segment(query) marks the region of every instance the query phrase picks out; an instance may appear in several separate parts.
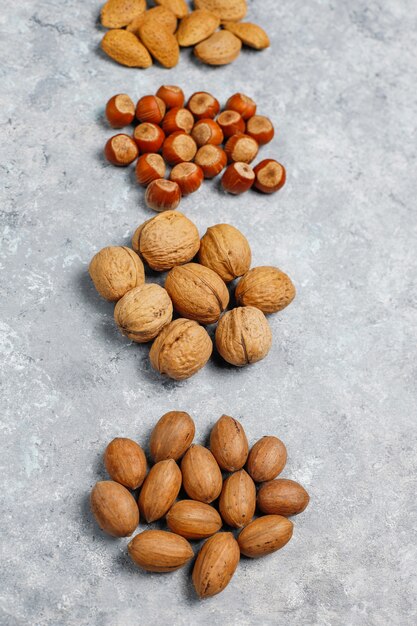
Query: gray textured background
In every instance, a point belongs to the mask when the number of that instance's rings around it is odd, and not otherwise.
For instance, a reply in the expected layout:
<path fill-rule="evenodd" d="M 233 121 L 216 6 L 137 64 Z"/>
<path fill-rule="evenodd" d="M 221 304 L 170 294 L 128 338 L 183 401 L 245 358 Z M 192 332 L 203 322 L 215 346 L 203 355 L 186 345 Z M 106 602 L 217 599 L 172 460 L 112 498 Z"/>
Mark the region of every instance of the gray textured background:
<path fill-rule="evenodd" d="M 261 54 L 245 51 L 232 66 L 213 70 L 198 66 L 185 51 L 176 69 L 127 70 L 104 58 L 97 48 L 101 35 L 96 19 L 100 3 L 77 0 L 25 0 L 0 4 L 1 228 L 1 313 L 2 421 L 1 488 L 2 530 L 1 624 L 78 625 L 190 624 L 403 625 L 416 623 L 416 372 L 415 345 L 416 323 L 416 90 L 417 6 L 414 0 L 315 0 L 251 1 L 249 17 L 268 27 L 273 47 Z M 239 198 L 224 197 L 212 183 L 182 203 L 181 210 L 196 222 L 202 234 L 209 224 L 226 221 L 238 226 L 250 239 L 255 264 L 276 264 L 288 272 L 298 287 L 298 298 L 286 311 L 270 318 L 275 341 L 267 360 L 241 371 L 214 362 L 188 383 L 163 382 L 150 370 L 146 347 L 131 345 L 114 328 L 111 305 L 98 299 L 86 273 L 89 258 L 102 246 L 127 242 L 137 224 L 151 216 L 130 170 L 115 169 L 102 160 L 102 146 L 111 133 L 103 121 L 103 105 L 112 94 L 125 90 L 137 98 L 164 83 L 179 83 L 187 93 L 209 88 L 224 101 L 233 92 L 243 90 L 258 100 L 260 112 L 272 116 L 278 130 L 275 140 L 261 154 L 281 159 L 288 169 L 288 185 L 272 198 L 249 193 Z M 92 522 L 86 499 L 92 484 L 103 475 L 101 453 L 112 437 L 123 434 L 145 444 L 154 421 L 173 407 L 189 411 L 196 420 L 199 441 L 205 440 L 211 424 L 224 412 L 241 419 L 252 442 L 268 432 L 280 436 L 288 445 L 289 461 L 285 474 L 301 481 L 311 493 L 311 506 L 296 520 L 294 539 L 282 552 L 263 560 L 243 562 L 224 594 L 201 604 L 190 590 L 189 570 L 167 575 L 143 574 L 126 558 L 126 540 L 107 539 Z"/>

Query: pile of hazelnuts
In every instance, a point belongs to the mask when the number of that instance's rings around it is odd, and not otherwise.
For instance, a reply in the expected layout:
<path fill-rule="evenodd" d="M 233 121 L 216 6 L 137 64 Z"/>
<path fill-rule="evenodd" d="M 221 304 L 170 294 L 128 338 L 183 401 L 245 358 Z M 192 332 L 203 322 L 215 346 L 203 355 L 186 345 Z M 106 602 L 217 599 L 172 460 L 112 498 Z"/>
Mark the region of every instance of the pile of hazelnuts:
<path fill-rule="evenodd" d="M 254 167 L 250 165 L 258 155 L 259 147 L 270 142 L 274 136 L 274 127 L 269 118 L 256 114 L 257 106 L 252 99 L 241 93 L 236 93 L 228 99 L 224 110 L 220 112 L 220 102 L 208 92 L 195 92 L 185 105 L 185 94 L 179 86 L 160 86 L 156 95 L 146 95 L 140 98 L 136 105 L 127 94 L 114 95 L 108 102 L 106 108 L 106 117 L 112 128 L 121 128 L 137 122 L 132 135 L 121 133 L 110 138 L 105 145 L 105 156 L 110 163 L 119 166 L 128 166 L 136 160 L 136 177 L 139 183 L 146 188 L 145 201 L 148 207 L 158 212 L 177 209 L 182 197 L 198 190 L 204 179 L 211 179 L 222 173 L 221 186 L 226 192 L 236 195 L 241 194 L 252 188 L 267 194 L 275 192 L 285 184 L 286 172 L 284 166 L 274 159 L 264 159 Z M 172 166 L 167 179 L 167 165 Z"/>

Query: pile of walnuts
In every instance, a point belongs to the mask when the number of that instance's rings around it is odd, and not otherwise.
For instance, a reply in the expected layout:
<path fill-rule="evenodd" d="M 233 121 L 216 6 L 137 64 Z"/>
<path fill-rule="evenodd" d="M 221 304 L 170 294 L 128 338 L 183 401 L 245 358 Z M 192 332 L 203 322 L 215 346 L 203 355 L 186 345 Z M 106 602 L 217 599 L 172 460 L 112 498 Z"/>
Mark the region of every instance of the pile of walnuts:
<path fill-rule="evenodd" d="M 194 564 L 192 578 L 196 593 L 202 598 L 218 594 L 228 585 L 239 563 L 241 554 L 251 558 L 261 557 L 279 550 L 289 542 L 293 533 L 293 523 L 287 518 L 303 512 L 309 503 L 309 494 L 299 483 L 289 479 L 277 477 L 285 468 L 287 453 L 284 443 L 275 436 L 264 436 L 254 444 L 250 451 L 243 426 L 234 418 L 224 415 L 217 421 L 211 431 L 209 448 L 193 443 L 196 428 L 192 419 L 186 412 L 172 411 L 162 416 L 153 429 L 150 441 L 150 455 L 154 464 L 148 473 L 145 453 L 137 443 L 128 438 L 115 438 L 105 449 L 104 463 L 111 480 L 100 481 L 93 487 L 90 498 L 93 515 L 102 530 L 115 537 L 132 536 L 142 518 L 148 524 L 164 518 L 169 530 L 147 529 L 135 535 L 128 545 L 129 554 L 134 563 L 147 571 L 170 572 L 182 567 L 195 556 L 191 541 L 205 539 Z M 222 533 L 223 525 L 231 530 Z M 254 519 L 257 508 L 260 516 Z M 240 532 L 235 539 L 236 528 Z"/>
<path fill-rule="evenodd" d="M 99 295 L 115 303 L 114 318 L 122 333 L 135 343 L 153 342 L 150 351 L 150 360 L 154 370 L 175 380 L 187 379 L 203 367 L 211 356 L 213 348 L 212 340 L 204 326 L 216 323 L 215 340 L 217 350 L 224 360 L 235 366 L 242 366 L 259 361 L 267 355 L 272 343 L 272 333 L 265 315 L 283 310 L 295 298 L 295 288 L 290 278 L 278 268 L 269 266 L 251 268 L 251 249 L 245 236 L 236 228 L 228 224 L 218 224 L 208 228 L 201 240 L 196 225 L 178 211 L 166 211 L 140 225 L 133 235 L 132 248 L 117 246 L 103 248 L 91 260 L 89 272 Z M 145 283 L 144 261 L 152 270 L 160 272 L 168 271 L 164 288 L 155 283 Z M 230 298 L 227 284 L 240 277 L 235 289 L 236 307 L 226 312 Z M 179 317 L 173 320 L 174 310 Z"/>

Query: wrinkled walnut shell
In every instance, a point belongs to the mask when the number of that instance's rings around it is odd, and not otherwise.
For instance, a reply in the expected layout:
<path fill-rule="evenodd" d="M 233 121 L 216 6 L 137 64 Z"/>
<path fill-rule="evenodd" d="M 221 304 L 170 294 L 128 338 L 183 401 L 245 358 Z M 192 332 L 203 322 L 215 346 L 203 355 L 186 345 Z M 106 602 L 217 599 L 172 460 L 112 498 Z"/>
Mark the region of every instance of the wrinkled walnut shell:
<path fill-rule="evenodd" d="M 160 271 L 168 270 L 177 265 L 181 265 L 190 261 L 198 252 L 200 245 L 198 230 L 194 224 L 180 212 L 174 211 L 166 211 L 143 223 L 135 232 L 132 241 L 132 247 L 148 264 L 153 270 Z"/>
<path fill-rule="evenodd" d="M 130 290 L 144 283 L 145 279 L 144 272 L 144 267 L 142 262 L 138 255 L 129 248 L 120 246 L 110 246 L 102 249 L 92 259 L 89 266 L 89 273 L 98 292 L 101 296 L 110 301 L 117 301 Z"/>
<path fill-rule="evenodd" d="M 165 289 L 156 284 L 145 284 L 131 290 L 122 297 L 115 306 L 114 315 L 116 323 L 123 334 L 133 341 L 140 343 L 148 342 L 155 338 L 166 324 L 172 320 L 173 309 L 171 300 Z"/>
<path fill-rule="evenodd" d="M 152 345 L 150 353 L 151 366 L 160 373 L 176 380 L 188 379 L 206 364 L 212 353 L 212 342 L 206 330 L 195 321 L 179 318 L 168 325 L 163 329 Z"/>
<path fill-rule="evenodd" d="M 251 262 L 251 252 L 249 244 L 247 240 L 241 232 L 233 226 L 226 224 L 218 224 L 208 228 L 206 233 L 201 240 L 199 255 L 199 262 L 203 265 L 215 271 L 226 283 L 231 281 L 235 278 L 243 275 L 249 270 Z"/>
<path fill-rule="evenodd" d="M 267 355 L 270 349 L 272 342 L 272 335 L 270 327 L 263 313 L 258 309 L 254 307 L 238 307 L 224 314 L 220 320 L 215 335 L 217 349 L 222 357 L 231 364 L 238 366 L 242 366 L 259 361 Z"/>
<path fill-rule="evenodd" d="M 166 280 L 165 287 L 173 303 L 175 310 L 183 317 L 197 321 L 203 324 L 210 324 L 216 322 L 229 303 L 229 292 L 223 280 L 211 269 L 196 263 L 190 263 L 185 265 L 174 267 L 169 273 Z"/>
<path fill-rule="evenodd" d="M 290 304 L 295 297 L 296 291 L 294 286 L 289 276 L 277 268 L 269 266 L 260 266 L 252 269 L 244 275 L 237 285 L 235 293 L 237 303 L 242 306 L 253 306 L 259 309 L 265 313 L 272 313 L 280 311 Z"/>

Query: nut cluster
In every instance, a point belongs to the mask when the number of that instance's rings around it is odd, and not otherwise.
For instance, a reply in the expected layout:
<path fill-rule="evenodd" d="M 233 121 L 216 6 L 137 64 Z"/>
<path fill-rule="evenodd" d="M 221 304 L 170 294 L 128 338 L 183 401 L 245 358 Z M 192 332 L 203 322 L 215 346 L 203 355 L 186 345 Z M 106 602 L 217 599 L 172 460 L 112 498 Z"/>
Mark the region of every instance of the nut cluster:
<path fill-rule="evenodd" d="M 116 303 L 114 311 L 115 321 L 121 332 L 134 342 L 143 343 L 154 340 L 150 350 L 151 365 L 158 372 L 176 380 L 187 379 L 201 369 L 210 358 L 213 348 L 212 340 L 204 326 L 216 324 L 215 341 L 218 352 L 226 362 L 239 367 L 259 361 L 267 355 L 272 343 L 272 334 L 266 315 L 284 309 L 295 298 L 295 288 L 290 278 L 277 267 L 261 266 L 250 269 L 252 254 L 247 238 L 236 228 L 228 224 L 218 224 L 208 228 L 201 240 L 196 226 L 187 217 L 176 211 L 164 211 L 138 227 L 133 235 L 132 248 L 112 246 L 100 250 L 93 258 L 89 267 L 90 275 L 99 294 L 108 300 Z M 144 261 L 154 271 L 167 272 L 164 288 L 155 283 L 145 283 Z M 230 298 L 228 284 L 240 277 L 234 293 L 237 306 L 226 312 Z M 179 317 L 173 320 L 174 311 Z"/>
<path fill-rule="evenodd" d="M 269 47 L 270 43 L 266 32 L 258 25 L 248 22 L 241 22 L 247 12 L 247 0 L 194 0 L 195 10 L 190 11 L 186 0 L 156 0 L 156 7 L 148 9 L 147 0 L 108 0 L 101 9 L 101 25 L 108 29 L 101 42 L 102 50 L 114 60 L 123 65 L 131 67 L 148 68 L 155 61 L 167 68 L 171 68 L 178 64 L 181 48 L 193 47 L 196 58 L 209 65 L 224 65 L 232 62 L 239 56 L 243 44 L 258 51 Z"/>
<path fill-rule="evenodd" d="M 168 530 L 147 529 L 135 535 L 128 545 L 128 552 L 135 564 L 150 572 L 169 572 L 181 568 L 195 556 L 191 541 L 205 539 L 194 563 L 192 578 L 196 594 L 202 598 L 218 594 L 228 585 L 239 563 L 241 554 L 253 558 L 269 555 L 286 545 L 292 537 L 294 524 L 287 518 L 304 511 L 309 502 L 309 495 L 299 483 L 286 478 L 277 478 L 286 465 L 287 453 L 284 443 L 275 436 L 265 436 L 258 440 L 249 451 L 248 441 L 242 425 L 234 418 L 224 415 L 217 421 L 211 431 L 209 448 L 194 443 L 195 423 L 186 412 L 172 411 L 162 416 L 153 429 L 150 440 L 150 454 L 153 464 L 148 473 L 145 453 L 137 443 L 128 438 L 117 438 L 110 442 L 104 453 L 105 466 L 111 480 L 97 482 L 91 493 L 91 509 L 100 529 L 115 537 L 132 536 L 142 518 L 147 525 L 164 517 Z"/>
<path fill-rule="evenodd" d="M 254 168 L 250 165 L 258 155 L 259 148 L 273 140 L 275 129 L 269 118 L 257 114 L 257 104 L 243 93 L 235 93 L 226 102 L 225 109 L 221 112 L 219 101 L 208 92 L 196 92 L 186 101 L 181 87 L 164 85 L 160 87 L 155 95 L 145 95 L 135 104 L 128 94 L 119 94 L 112 97 L 106 105 L 106 117 L 111 127 L 120 129 L 132 123 L 136 124 L 132 134 L 120 133 L 110 138 L 105 145 L 105 156 L 110 163 L 120 166 L 128 166 L 136 160 L 136 177 L 139 184 L 146 187 L 145 200 L 147 206 L 158 212 L 177 209 L 182 197 L 198 190 L 204 179 L 213 179 L 222 172 L 221 185 L 226 192 L 236 195 L 241 194 L 253 187 L 257 191 L 268 194 L 278 191 L 285 183 L 286 173 L 284 166 L 274 159 L 263 159 Z M 166 179 L 168 165 L 171 169 Z"/>

